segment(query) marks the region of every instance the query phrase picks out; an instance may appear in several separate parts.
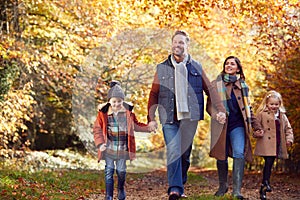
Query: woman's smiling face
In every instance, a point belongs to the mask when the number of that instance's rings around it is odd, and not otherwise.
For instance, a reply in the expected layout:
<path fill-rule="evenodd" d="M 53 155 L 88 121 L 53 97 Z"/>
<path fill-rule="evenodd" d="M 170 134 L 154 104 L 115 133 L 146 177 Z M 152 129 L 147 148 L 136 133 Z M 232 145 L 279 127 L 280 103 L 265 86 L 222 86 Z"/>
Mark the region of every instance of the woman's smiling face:
<path fill-rule="evenodd" d="M 235 75 L 240 71 L 236 62 L 234 58 L 231 58 L 227 60 L 225 64 L 224 69 L 225 73 L 229 74 L 230 75 Z"/>

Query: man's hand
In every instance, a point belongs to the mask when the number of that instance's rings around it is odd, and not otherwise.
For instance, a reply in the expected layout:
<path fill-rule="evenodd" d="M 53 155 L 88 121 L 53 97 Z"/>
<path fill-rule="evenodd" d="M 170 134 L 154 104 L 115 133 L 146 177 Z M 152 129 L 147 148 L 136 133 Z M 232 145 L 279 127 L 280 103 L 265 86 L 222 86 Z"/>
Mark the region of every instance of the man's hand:
<path fill-rule="evenodd" d="M 148 123 L 149 131 L 151 132 L 155 132 L 157 130 L 158 126 L 157 122 L 156 121 L 152 121 Z"/>

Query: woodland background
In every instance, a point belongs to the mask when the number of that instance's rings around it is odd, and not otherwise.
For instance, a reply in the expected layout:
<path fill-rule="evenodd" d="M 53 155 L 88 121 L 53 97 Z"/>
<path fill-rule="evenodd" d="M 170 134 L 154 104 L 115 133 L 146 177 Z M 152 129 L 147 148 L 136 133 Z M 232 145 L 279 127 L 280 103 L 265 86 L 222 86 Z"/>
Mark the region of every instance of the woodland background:
<path fill-rule="evenodd" d="M 113 79 L 121 81 L 128 101 L 135 103 L 135 112 L 141 121 L 146 122 L 148 96 L 156 64 L 163 60 L 170 53 L 171 35 L 178 29 L 185 30 L 190 34 L 191 40 L 190 54 L 201 63 L 212 80 L 221 70 L 224 59 L 231 54 L 239 57 L 243 64 L 247 82 L 251 90 L 251 99 L 255 110 L 267 90 L 275 89 L 282 94 L 288 117 L 294 130 L 295 142 L 289 150 L 290 158 L 279 165 L 281 169 L 291 172 L 300 173 L 300 108 L 299 104 L 300 90 L 300 2 L 296 0 L 182 0 L 175 1 L 163 0 L 111 0 L 1 0 L 0 5 L 0 113 L 0 153 L 2 161 L 18 156 L 16 152 L 42 151 L 47 150 L 73 148 L 94 153 L 92 139 L 91 126 L 96 115 L 98 104 L 105 101 L 109 82 Z M 209 116 L 200 123 L 193 150 L 193 164 L 197 166 L 211 166 L 208 162 L 209 136 Z M 162 133 L 152 134 L 146 139 L 140 139 L 137 144 L 139 152 L 159 152 L 163 145 Z M 261 159 L 255 157 L 255 161 L 247 168 L 255 170 L 261 167 Z"/>

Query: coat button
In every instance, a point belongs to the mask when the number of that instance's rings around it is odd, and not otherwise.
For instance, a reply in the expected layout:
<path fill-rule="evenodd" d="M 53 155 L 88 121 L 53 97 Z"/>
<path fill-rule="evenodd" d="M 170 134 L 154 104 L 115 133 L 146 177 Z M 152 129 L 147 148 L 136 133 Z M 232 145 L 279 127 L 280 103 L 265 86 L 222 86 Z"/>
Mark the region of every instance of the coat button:
<path fill-rule="evenodd" d="M 270 128 L 267 129 L 270 130 Z"/>
<path fill-rule="evenodd" d="M 239 96 L 238 99 L 239 100 L 242 98 Z"/>
<path fill-rule="evenodd" d="M 243 106 L 242 110 L 244 111 L 245 109 Z"/>
<path fill-rule="evenodd" d="M 268 137 L 268 139 L 271 139 L 271 137 Z"/>
<path fill-rule="evenodd" d="M 267 123 L 269 123 L 269 120 L 267 120 Z"/>

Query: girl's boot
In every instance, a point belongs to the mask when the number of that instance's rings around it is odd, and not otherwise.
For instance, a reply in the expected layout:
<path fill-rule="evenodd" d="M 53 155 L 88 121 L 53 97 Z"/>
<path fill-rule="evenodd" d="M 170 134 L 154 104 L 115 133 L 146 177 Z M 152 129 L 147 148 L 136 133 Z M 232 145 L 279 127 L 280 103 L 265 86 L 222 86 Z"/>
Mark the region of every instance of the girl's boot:
<path fill-rule="evenodd" d="M 262 183 L 260 190 L 260 199 L 262 200 L 266 200 L 266 186 L 263 184 Z"/>
<path fill-rule="evenodd" d="M 106 195 L 105 200 L 113 200 L 113 197 L 111 196 L 107 196 Z"/>
<path fill-rule="evenodd" d="M 271 185 L 270 187 L 269 181 L 264 181 L 263 183 L 266 187 L 266 192 L 271 192 L 272 190 Z"/>

